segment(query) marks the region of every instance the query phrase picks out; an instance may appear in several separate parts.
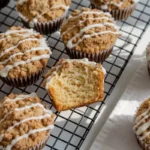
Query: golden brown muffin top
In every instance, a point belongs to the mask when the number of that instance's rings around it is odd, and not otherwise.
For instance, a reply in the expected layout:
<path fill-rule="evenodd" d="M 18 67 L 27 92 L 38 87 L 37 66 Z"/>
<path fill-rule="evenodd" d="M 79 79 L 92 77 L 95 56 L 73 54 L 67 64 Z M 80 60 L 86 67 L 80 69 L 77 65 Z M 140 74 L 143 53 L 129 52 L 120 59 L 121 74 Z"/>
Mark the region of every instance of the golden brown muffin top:
<path fill-rule="evenodd" d="M 127 8 L 135 3 L 134 0 L 91 0 L 91 2 L 95 5 L 99 7 L 103 10 L 110 10 L 108 11 L 114 10 L 123 9 Z"/>
<path fill-rule="evenodd" d="M 78 107 L 85 106 L 89 104 L 103 100 L 104 92 L 104 78 L 105 70 L 101 65 L 94 62 L 88 61 L 87 57 L 84 59 L 77 59 L 79 60 L 71 59 L 63 59 L 59 61 L 57 65 L 52 68 L 47 74 L 45 78 L 45 80 L 43 84 L 44 86 L 47 90 L 53 101 L 53 103 L 55 107 L 58 111 L 68 110 L 69 109 Z"/>
<path fill-rule="evenodd" d="M 136 114 L 134 122 L 134 128 L 133 128 L 139 140 L 145 143 L 150 144 L 150 122 L 149 124 L 150 120 L 150 99 L 149 99 L 145 101 L 144 101 L 140 106 L 137 111 Z"/>
<path fill-rule="evenodd" d="M 47 46 L 45 38 L 40 34 L 36 32 L 35 32 L 31 29 L 24 29 L 20 27 L 11 27 L 9 30 L 4 33 L 0 34 L 0 76 L 5 77 L 15 78 L 22 77 L 26 77 L 33 74 L 38 72 L 45 68 L 51 53 L 50 48 Z"/>
<path fill-rule="evenodd" d="M 39 144 L 47 138 L 54 126 L 54 119 L 55 115 L 49 110 L 47 110 L 35 93 L 33 93 L 29 95 L 20 94 L 20 95 L 11 94 L 3 99 L 0 103 L 0 149 L 22 150 L 28 149 L 35 146 L 35 145 Z"/>
<path fill-rule="evenodd" d="M 72 49 L 72 48 L 77 51 L 82 51 L 88 53 L 98 53 L 103 50 L 107 50 L 112 48 L 112 47 L 115 43 L 117 39 L 120 35 L 118 31 L 117 27 L 113 19 L 109 13 L 105 13 L 99 10 L 87 8 L 83 8 L 80 10 L 75 10 L 72 14 L 68 19 L 62 26 L 61 29 L 62 39 L 65 44 L 68 48 Z"/>
<path fill-rule="evenodd" d="M 46 22 L 56 20 L 56 19 L 61 17 L 65 15 L 66 14 L 68 9 L 71 2 L 71 0 L 19 0 L 17 4 L 17 9 L 24 17 L 30 21 Z"/>

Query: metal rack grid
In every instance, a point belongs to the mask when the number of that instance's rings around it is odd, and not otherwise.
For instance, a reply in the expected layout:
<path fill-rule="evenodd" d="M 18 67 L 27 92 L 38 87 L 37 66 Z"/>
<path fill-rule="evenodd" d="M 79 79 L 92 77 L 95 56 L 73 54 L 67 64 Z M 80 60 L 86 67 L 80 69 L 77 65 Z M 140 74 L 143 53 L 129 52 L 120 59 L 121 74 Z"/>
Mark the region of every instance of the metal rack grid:
<path fill-rule="evenodd" d="M 105 97 L 104 101 L 85 107 L 80 108 L 58 113 L 56 112 L 57 115 L 55 121 L 55 127 L 49 140 L 44 150 L 77 150 L 81 147 L 89 132 L 92 127 L 94 122 L 105 104 L 107 99 L 110 95 L 129 60 L 132 55 L 135 48 L 138 44 L 149 23 L 150 17 L 150 0 L 141 0 L 137 5 L 136 9 L 132 15 L 126 21 L 118 22 L 116 23 L 119 25 L 122 35 L 117 42 L 114 48 L 112 53 L 109 57 L 103 64 L 107 71 L 107 74 L 105 78 Z M 0 81 L 0 99 L 7 95 L 11 93 L 25 93 L 36 92 L 39 96 L 49 107 L 51 109 L 55 112 L 55 110 L 53 107 L 45 90 L 41 85 L 44 78 L 42 76 L 39 81 L 33 85 L 25 88 L 17 88 L 11 87 L 7 85 Z M 12 0 L 4 9 L 0 10 L 0 32 L 4 32 L 10 27 L 14 25 L 17 26 L 22 26 L 22 24 L 18 17 L 18 15 L 15 9 L 16 0 Z M 53 53 L 49 61 L 45 72 L 54 65 L 55 65 L 60 58 L 68 58 L 62 42 L 60 36 L 59 32 L 46 36 Z M 69 15 L 74 9 L 79 9 L 82 7 L 90 7 L 90 2 L 87 0 L 73 0 L 69 11 Z"/>

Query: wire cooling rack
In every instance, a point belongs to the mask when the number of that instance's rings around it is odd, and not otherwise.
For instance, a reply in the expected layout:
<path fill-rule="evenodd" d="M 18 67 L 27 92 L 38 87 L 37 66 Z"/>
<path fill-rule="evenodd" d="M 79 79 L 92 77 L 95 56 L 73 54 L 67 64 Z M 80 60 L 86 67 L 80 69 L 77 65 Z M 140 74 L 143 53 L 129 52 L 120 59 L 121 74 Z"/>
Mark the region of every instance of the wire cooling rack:
<path fill-rule="evenodd" d="M 107 71 L 107 74 L 105 80 L 105 97 L 104 101 L 89 106 L 71 110 L 59 113 L 57 113 L 53 107 L 45 89 L 42 87 L 43 77 L 36 83 L 34 85 L 24 88 L 17 88 L 11 87 L 7 85 L 0 81 L 0 99 L 7 95 L 11 93 L 27 93 L 36 92 L 39 96 L 49 107 L 51 109 L 57 114 L 55 121 L 55 127 L 49 140 L 44 150 L 79 150 L 83 142 L 87 138 L 89 132 L 92 127 L 94 122 L 105 104 L 107 99 L 110 95 L 122 73 L 132 55 L 135 48 L 138 44 L 149 23 L 150 17 L 150 0 L 141 0 L 137 5 L 136 9 L 132 15 L 125 21 L 121 22 L 117 22 L 120 28 L 122 35 L 117 42 L 114 48 L 112 53 L 109 57 L 103 64 Z M 22 26 L 22 24 L 18 17 L 15 7 L 16 1 L 12 0 L 4 9 L 0 10 L 0 32 L 4 32 L 12 26 Z M 56 64 L 60 58 L 68 58 L 62 42 L 60 36 L 59 32 L 46 36 L 53 53 L 51 57 L 45 70 L 46 71 Z M 69 15 L 74 9 L 79 9 L 82 7 L 90 7 L 90 2 L 87 0 L 73 0 L 69 11 Z"/>

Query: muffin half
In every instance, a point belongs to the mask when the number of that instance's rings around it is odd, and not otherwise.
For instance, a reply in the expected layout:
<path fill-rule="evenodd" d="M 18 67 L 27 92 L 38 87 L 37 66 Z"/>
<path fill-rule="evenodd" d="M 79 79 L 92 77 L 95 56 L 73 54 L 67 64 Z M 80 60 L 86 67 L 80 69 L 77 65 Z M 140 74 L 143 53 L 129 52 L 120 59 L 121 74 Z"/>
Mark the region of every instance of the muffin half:
<path fill-rule="evenodd" d="M 4 33 L 0 34 L 0 50 L 1 48 L 0 55 L 0 77 L 3 81 L 9 85 L 17 87 L 24 87 L 32 84 L 36 82 L 39 78 L 47 64 L 49 58 L 51 53 L 50 49 L 47 45 L 45 38 L 41 35 L 39 33 L 35 32 L 31 29 L 24 29 L 20 27 L 11 27 L 9 30 Z"/>
<path fill-rule="evenodd" d="M 111 13 L 112 15 L 115 19 L 116 20 L 125 20 L 131 15 L 135 8 L 137 2 L 135 2 L 139 0 L 91 0 L 91 2 L 92 8 L 96 8 L 101 10 L 107 12 Z"/>
<path fill-rule="evenodd" d="M 39 32 L 45 34 L 53 33 L 59 29 L 68 11 L 71 0 L 33 0 L 29 0 L 23 1 L 25 0 L 19 0 L 17 4 L 17 9 L 19 13 L 19 15 L 25 26 L 32 28 L 33 28 Z"/>
<path fill-rule="evenodd" d="M 0 149 L 5 150 L 3 149 L 12 150 L 38 150 L 42 149 L 45 145 L 50 135 L 51 131 L 54 127 L 54 119 L 55 115 L 49 110 L 47 110 L 35 93 L 34 93 L 27 95 L 21 94 L 19 95 L 11 94 L 3 99 L 0 103 Z"/>
<path fill-rule="evenodd" d="M 83 8 L 80 10 L 75 10 L 65 23 L 62 25 L 61 30 L 61 34 L 62 40 L 64 43 L 66 47 L 67 52 L 70 57 L 74 59 L 87 58 L 92 61 L 99 62 L 103 62 L 110 54 L 117 39 L 120 35 L 120 34 L 116 25 L 113 19 L 109 13 L 105 13 L 99 10 L 94 9 L 94 10 L 87 8 Z"/>
<path fill-rule="evenodd" d="M 150 125 L 149 121 L 150 117 L 150 99 L 149 99 L 145 101 L 141 104 L 136 113 L 134 121 L 134 128 L 133 128 L 135 132 L 137 140 L 138 140 L 138 142 L 142 148 L 144 150 L 149 150 L 150 148 Z"/>
<path fill-rule="evenodd" d="M 73 108 L 84 106 L 97 102 L 102 101 L 104 97 L 104 81 L 105 69 L 99 64 L 94 63 L 96 62 L 91 62 L 86 59 L 87 58 L 78 60 L 71 59 L 63 59 L 58 62 L 58 64 L 49 71 L 46 76 L 43 84 L 52 99 L 52 101 L 55 107 L 58 111 L 62 111 L 67 110 Z"/>

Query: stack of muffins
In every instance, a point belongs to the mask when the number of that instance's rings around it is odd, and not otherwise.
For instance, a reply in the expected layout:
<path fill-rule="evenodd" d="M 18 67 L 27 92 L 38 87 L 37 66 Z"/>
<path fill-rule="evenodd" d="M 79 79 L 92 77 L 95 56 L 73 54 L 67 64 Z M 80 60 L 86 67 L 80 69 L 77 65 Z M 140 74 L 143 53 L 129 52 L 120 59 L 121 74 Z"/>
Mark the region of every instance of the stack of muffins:
<path fill-rule="evenodd" d="M 11 86 L 18 87 L 25 87 L 34 84 L 40 77 L 44 70 L 51 55 L 51 51 L 45 38 L 40 34 L 49 34 L 61 29 L 61 38 L 65 45 L 67 53 L 72 59 L 60 59 L 57 64 L 49 70 L 45 77 L 43 84 L 49 95 L 57 111 L 62 111 L 87 105 L 104 100 L 104 80 L 106 72 L 102 65 L 97 63 L 102 63 L 111 53 L 115 43 L 120 34 L 114 20 L 123 20 L 130 16 L 135 7 L 135 2 L 132 0 L 126 0 L 122 2 L 121 0 L 91 0 L 92 7 L 98 9 L 83 8 L 80 10 L 76 10 L 69 16 L 68 20 L 63 22 L 72 0 L 18 0 L 16 7 L 21 20 L 28 29 L 20 27 L 12 27 L 4 33 L 0 34 L 0 76 L 1 80 Z M 54 120 L 55 115 L 45 107 L 35 93 L 33 93 L 28 95 L 20 94 L 19 95 L 11 94 L 3 99 L 0 103 L 0 149 L 9 149 L 18 150 L 22 149 L 31 150 L 38 150 L 43 148 L 53 128 Z M 0 0 L 0 8 L 4 7 L 8 1 Z"/>

